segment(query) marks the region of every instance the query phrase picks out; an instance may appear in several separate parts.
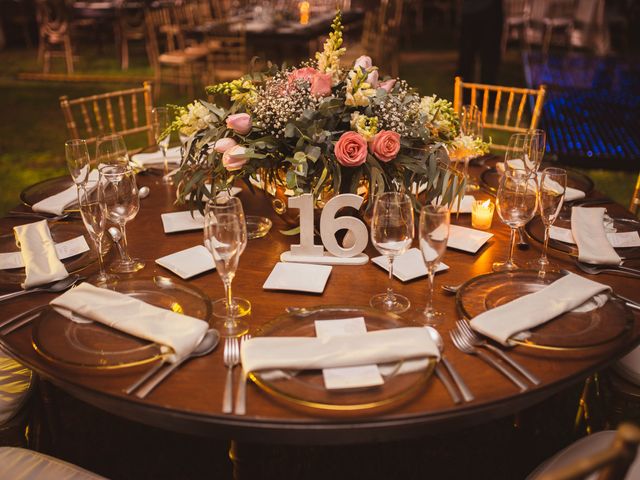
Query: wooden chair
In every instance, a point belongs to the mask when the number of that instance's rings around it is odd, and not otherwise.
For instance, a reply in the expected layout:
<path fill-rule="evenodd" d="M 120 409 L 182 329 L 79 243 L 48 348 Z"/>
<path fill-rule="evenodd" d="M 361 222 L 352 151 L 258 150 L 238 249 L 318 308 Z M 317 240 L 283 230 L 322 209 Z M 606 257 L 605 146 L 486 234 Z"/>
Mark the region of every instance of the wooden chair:
<path fill-rule="evenodd" d="M 73 52 L 70 34 L 70 25 L 67 6 L 64 0 L 36 0 L 36 17 L 39 33 L 38 59 L 43 62 L 43 73 L 49 73 L 51 64 L 51 57 L 64 57 L 66 66 L 67 74 L 74 74 L 73 56 Z"/>
<path fill-rule="evenodd" d="M 134 0 L 124 0 L 118 4 L 116 16 L 116 44 L 120 52 L 121 66 L 122 70 L 128 70 L 129 64 L 129 42 L 134 41 L 145 42 L 146 48 L 146 29 L 144 12 L 145 10 L 145 5 L 144 1 Z"/>
<path fill-rule="evenodd" d="M 85 138 L 88 144 L 93 144 L 99 135 L 107 133 L 117 133 L 122 135 L 126 138 L 135 135 L 142 136 L 146 144 L 137 146 L 155 145 L 151 120 L 152 98 L 152 90 L 150 82 L 144 82 L 142 87 L 127 89 L 70 100 L 67 96 L 60 96 L 60 105 L 63 113 L 70 138 Z M 131 143 L 127 148 L 134 150 Z"/>
<path fill-rule="evenodd" d="M 210 51 L 209 59 L 211 63 L 211 82 L 219 82 L 230 81 L 239 78 L 247 73 L 248 67 L 247 49 L 246 32 L 242 24 L 232 24 L 226 32 L 222 34 L 213 36 L 208 39 L 208 47 Z"/>
<path fill-rule="evenodd" d="M 640 174 L 639 174 L 635 187 L 632 197 L 630 206 L 630 210 L 633 214 L 637 215 L 640 207 Z"/>
<path fill-rule="evenodd" d="M 509 87 L 463 82 L 462 78 L 457 76 L 454 85 L 454 109 L 459 115 L 463 104 L 465 91 L 470 91 L 470 104 L 478 106 L 482 112 L 482 119 L 485 131 L 487 129 L 515 133 L 523 133 L 537 128 L 544 102 L 547 87 L 542 84 L 537 90 L 525 88 Z M 530 99 L 534 101 L 533 111 L 528 122 L 525 113 L 525 106 Z M 504 151 L 508 147 L 494 141 L 492 145 L 494 149 Z M 489 99 L 495 94 L 495 100 Z M 478 104 L 480 97 L 482 103 Z M 493 111 L 489 113 L 490 107 Z"/>

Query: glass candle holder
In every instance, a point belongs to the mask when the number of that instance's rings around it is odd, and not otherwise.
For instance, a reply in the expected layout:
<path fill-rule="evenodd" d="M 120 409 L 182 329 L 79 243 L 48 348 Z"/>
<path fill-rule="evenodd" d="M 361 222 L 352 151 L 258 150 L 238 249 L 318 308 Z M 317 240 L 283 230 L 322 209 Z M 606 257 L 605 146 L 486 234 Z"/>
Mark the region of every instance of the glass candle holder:
<path fill-rule="evenodd" d="M 486 200 L 477 200 L 472 203 L 472 227 L 481 230 L 488 230 L 491 226 L 495 208 L 495 204 L 488 199 Z"/>

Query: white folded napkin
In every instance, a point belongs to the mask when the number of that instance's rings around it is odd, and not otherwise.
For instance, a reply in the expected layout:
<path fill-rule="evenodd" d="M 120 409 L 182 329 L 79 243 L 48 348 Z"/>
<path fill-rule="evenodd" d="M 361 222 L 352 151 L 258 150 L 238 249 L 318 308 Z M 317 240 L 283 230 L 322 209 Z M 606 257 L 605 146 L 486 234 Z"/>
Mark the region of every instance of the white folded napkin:
<path fill-rule="evenodd" d="M 282 369 L 301 370 L 345 367 L 385 363 L 428 357 L 439 358 L 439 351 L 426 329 L 419 327 L 408 327 L 395 329 L 382 330 L 356 335 L 331 337 L 322 339 L 313 337 L 258 337 L 244 342 L 241 351 L 243 369 L 247 372 Z"/>
<path fill-rule="evenodd" d="M 148 304 L 130 296 L 108 289 L 96 287 L 87 283 L 83 283 L 53 300 L 50 304 L 57 312 L 73 321 L 82 322 L 89 320 L 96 321 L 118 330 L 160 344 L 169 362 L 174 362 L 191 353 L 198 345 L 206 333 L 209 324 L 201 320 Z"/>
<path fill-rule="evenodd" d="M 161 150 L 148 153 L 139 153 L 132 156 L 131 161 L 137 165 L 144 166 L 151 164 L 155 164 L 164 163 L 164 158 Z M 181 147 L 179 146 L 167 149 L 167 163 L 178 164 L 181 162 Z"/>
<path fill-rule="evenodd" d="M 26 275 L 25 282 L 21 285 L 25 289 L 57 281 L 67 277 L 68 273 L 57 255 L 55 244 L 52 238 L 48 225 L 47 220 L 43 220 L 29 224 L 14 227 L 14 233 L 17 245 L 20 249 Z"/>
<path fill-rule="evenodd" d="M 509 345 L 509 339 L 517 333 L 529 330 L 547 322 L 566 312 L 573 310 L 590 302 L 598 295 L 595 306 L 603 305 L 608 297 L 601 294 L 612 289 L 608 286 L 571 273 L 561 278 L 539 291 L 519 298 L 508 303 L 482 313 L 470 321 L 472 328 L 484 335 L 491 338 L 504 345 Z M 582 312 L 590 308 L 581 308 Z"/>
<path fill-rule="evenodd" d="M 63 213 L 64 209 L 78 202 L 77 186 L 74 184 L 61 192 L 46 198 L 36 203 L 32 207 L 32 211 L 40 213 L 45 213 L 57 215 L 61 215 Z M 99 177 L 99 171 L 93 168 L 89 174 L 86 188 L 90 190 L 96 187 Z"/>
<path fill-rule="evenodd" d="M 593 208 L 573 207 L 571 218 L 571 230 L 579 251 L 578 259 L 582 262 L 593 264 L 619 265 L 622 260 L 608 241 L 604 225 L 605 208 Z"/>

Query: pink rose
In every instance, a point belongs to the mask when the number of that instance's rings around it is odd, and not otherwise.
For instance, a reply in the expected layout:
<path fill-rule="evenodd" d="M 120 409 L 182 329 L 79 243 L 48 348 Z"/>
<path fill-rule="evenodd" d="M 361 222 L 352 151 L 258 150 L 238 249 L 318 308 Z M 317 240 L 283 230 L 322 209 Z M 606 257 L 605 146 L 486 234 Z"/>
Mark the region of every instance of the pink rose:
<path fill-rule="evenodd" d="M 239 170 L 246 164 L 250 157 L 248 156 L 246 148 L 240 145 L 236 145 L 224 152 L 222 159 L 223 164 L 226 170 L 230 171 Z"/>
<path fill-rule="evenodd" d="M 398 155 L 400 148 L 400 135 L 394 131 L 382 130 L 374 136 L 371 142 L 371 151 L 381 162 L 388 162 L 394 159 Z"/>
<path fill-rule="evenodd" d="M 378 84 L 379 74 L 377 70 L 373 70 L 372 72 L 368 74 L 367 79 L 367 83 L 371 84 L 371 88 L 375 88 L 374 89 L 378 87 Z"/>
<path fill-rule="evenodd" d="M 393 88 L 394 87 L 397 80 L 395 79 L 391 79 L 379 83 L 378 88 L 384 89 L 386 92 L 390 92 Z"/>
<path fill-rule="evenodd" d="M 241 135 L 247 135 L 251 131 L 252 125 L 252 121 L 250 115 L 246 113 L 237 113 L 239 114 L 234 114 L 227 117 L 226 122 L 227 128 L 232 129 L 237 133 Z"/>
<path fill-rule="evenodd" d="M 361 56 L 355 61 L 354 65 L 354 69 L 358 67 L 362 68 L 363 70 L 367 70 L 373 66 L 371 57 L 363 55 L 364 56 Z"/>
<path fill-rule="evenodd" d="M 305 68 L 300 68 L 292 71 L 288 76 L 288 80 L 290 83 L 296 80 L 305 80 L 311 84 L 314 78 L 319 72 L 315 68 L 311 67 L 303 67 Z"/>
<path fill-rule="evenodd" d="M 311 94 L 318 97 L 325 97 L 331 95 L 332 75 L 328 74 L 317 72 L 313 79 L 311 83 Z"/>
<path fill-rule="evenodd" d="M 335 145 L 335 152 L 336 158 L 340 164 L 346 167 L 355 167 L 365 163 L 367 156 L 367 144 L 365 139 L 359 134 L 353 131 L 348 131 L 342 135 Z"/>
<path fill-rule="evenodd" d="M 224 153 L 231 148 L 237 145 L 237 143 L 234 139 L 229 137 L 225 137 L 220 139 L 215 142 L 214 146 L 214 150 L 219 153 Z"/>

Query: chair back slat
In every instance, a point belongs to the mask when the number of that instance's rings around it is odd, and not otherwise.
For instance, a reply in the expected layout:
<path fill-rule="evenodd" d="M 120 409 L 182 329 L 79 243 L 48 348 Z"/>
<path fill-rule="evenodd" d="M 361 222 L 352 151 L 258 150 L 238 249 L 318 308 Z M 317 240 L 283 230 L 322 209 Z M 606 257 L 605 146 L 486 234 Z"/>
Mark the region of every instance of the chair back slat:
<path fill-rule="evenodd" d="M 127 128 L 127 120 L 125 107 L 124 98 L 122 95 L 118 95 L 118 108 L 120 115 L 121 129 L 126 130 Z"/>
<path fill-rule="evenodd" d="M 494 105 L 493 120 L 493 124 L 497 123 L 498 115 L 500 110 L 500 106 L 502 94 L 502 90 L 498 90 L 496 94 L 496 97 Z"/>
<path fill-rule="evenodd" d="M 515 126 L 519 128 L 521 123 L 523 113 L 526 101 L 528 97 L 527 93 L 523 93 L 522 96 L 518 110 L 517 115 Z"/>
<path fill-rule="evenodd" d="M 504 122 L 505 126 L 508 126 L 511 118 L 511 115 L 515 93 L 512 91 L 510 91 L 507 103 L 507 107 L 505 120 Z"/>
<path fill-rule="evenodd" d="M 92 124 L 86 104 L 82 103 L 84 104 L 81 104 L 81 111 L 83 119 L 85 126 L 85 128 L 91 137 L 94 133 L 93 129 Z M 80 135 L 75 135 L 78 136 Z"/>
<path fill-rule="evenodd" d="M 489 101 L 489 92 L 488 88 L 484 88 L 483 93 L 483 103 L 481 115 L 482 115 L 482 123 L 485 124 L 486 122 L 487 112 Z"/>
<path fill-rule="evenodd" d="M 630 210 L 632 213 L 637 215 L 640 207 L 640 175 L 639 173 L 638 177 L 632 197 L 630 206 Z"/>
<path fill-rule="evenodd" d="M 108 125 L 109 123 L 109 128 L 112 132 L 116 130 L 115 120 L 111 100 L 108 96 L 105 100 L 106 106 Z"/>
<path fill-rule="evenodd" d="M 93 114 L 97 125 L 98 131 L 103 133 L 105 132 L 104 123 L 103 124 L 100 108 L 98 101 L 94 98 L 91 103 L 92 103 Z"/>

